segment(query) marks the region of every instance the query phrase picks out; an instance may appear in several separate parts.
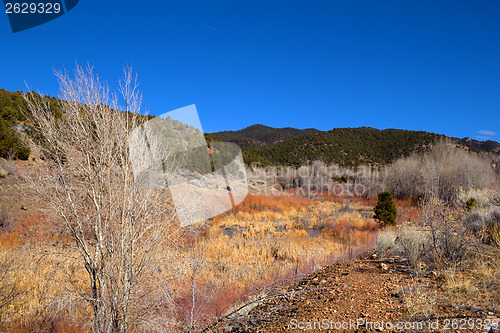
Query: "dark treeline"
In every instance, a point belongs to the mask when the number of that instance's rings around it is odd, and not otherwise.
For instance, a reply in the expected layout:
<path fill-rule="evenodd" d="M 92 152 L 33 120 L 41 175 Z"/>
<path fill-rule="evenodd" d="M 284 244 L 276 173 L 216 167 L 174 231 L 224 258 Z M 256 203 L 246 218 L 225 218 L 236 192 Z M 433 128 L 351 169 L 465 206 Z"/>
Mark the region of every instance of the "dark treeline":
<path fill-rule="evenodd" d="M 380 130 L 368 127 L 354 128 L 338 128 L 328 131 L 299 130 L 288 128 L 281 128 L 275 129 L 261 125 L 255 125 L 239 131 L 219 132 L 212 135 L 223 141 L 229 141 L 239 144 L 243 151 L 243 156 L 247 164 L 258 163 L 263 166 L 275 165 L 292 166 L 298 167 L 312 161 L 321 160 L 328 164 L 336 164 L 341 166 L 378 165 L 387 165 L 400 158 L 409 156 L 415 153 L 429 152 L 430 146 L 448 137 L 442 135 L 428 132 L 393 129 Z M 500 152 L 500 143 L 493 141 L 481 142 L 467 138 L 463 139 L 447 138 L 474 152 L 490 152 L 497 156 Z M 263 133 L 256 133 L 256 129 L 262 129 Z"/>
<path fill-rule="evenodd" d="M 20 110 L 27 110 L 26 105 L 21 92 L 10 92 L 0 88 L 0 157 L 7 158 L 14 158 L 27 159 L 29 156 L 29 148 L 23 144 L 19 132 L 19 125 L 25 120 L 23 112 Z"/>

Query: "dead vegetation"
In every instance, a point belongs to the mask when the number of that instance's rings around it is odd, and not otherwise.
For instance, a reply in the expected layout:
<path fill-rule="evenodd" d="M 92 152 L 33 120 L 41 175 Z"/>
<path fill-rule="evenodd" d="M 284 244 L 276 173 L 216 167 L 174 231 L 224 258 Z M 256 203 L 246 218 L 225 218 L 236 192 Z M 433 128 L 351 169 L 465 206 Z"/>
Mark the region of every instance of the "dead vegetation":
<path fill-rule="evenodd" d="M 500 244 L 497 240 L 500 221 L 495 198 L 498 192 L 491 189 L 469 192 L 479 196 L 484 196 L 480 201 L 481 205 L 470 210 L 459 206 L 451 206 L 436 198 L 432 198 L 423 204 L 419 224 L 404 224 L 379 234 L 377 244 L 377 251 L 382 257 L 398 255 L 404 257 L 415 276 L 425 276 L 431 274 L 437 277 L 440 281 L 440 288 L 445 292 L 447 300 L 439 299 L 441 303 L 478 308 L 493 308 L 498 307 L 500 290 L 500 273 L 499 269 L 500 255 Z M 415 295 L 411 293 L 408 299 L 408 313 L 423 312 L 414 308 L 418 305 L 426 303 L 418 301 L 426 297 L 420 292 Z M 494 199 L 489 201 L 488 196 Z"/>

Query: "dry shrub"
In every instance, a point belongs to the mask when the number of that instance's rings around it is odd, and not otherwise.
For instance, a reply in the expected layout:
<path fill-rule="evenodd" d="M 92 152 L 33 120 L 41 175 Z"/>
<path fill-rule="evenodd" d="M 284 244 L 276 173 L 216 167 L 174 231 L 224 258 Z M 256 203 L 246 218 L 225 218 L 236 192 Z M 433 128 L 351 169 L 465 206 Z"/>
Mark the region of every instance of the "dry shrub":
<path fill-rule="evenodd" d="M 308 233 L 304 230 L 296 230 L 295 232 L 295 236 L 298 237 L 308 237 Z"/>
<path fill-rule="evenodd" d="M 0 324 L 8 320 L 8 313 L 6 309 L 10 308 L 15 302 L 20 292 L 19 284 L 19 280 L 15 279 L 18 272 L 19 264 L 16 257 L 13 252 L 8 250 L 5 246 L 0 245 Z"/>
<path fill-rule="evenodd" d="M 403 226 L 399 231 L 398 230 L 396 243 L 398 252 L 407 258 L 409 263 L 411 267 L 417 268 L 417 264 L 424 256 L 430 248 L 431 235 L 428 231 L 407 226 Z"/>
<path fill-rule="evenodd" d="M 447 291 L 451 293 L 463 294 L 469 296 L 477 293 L 479 289 L 475 286 L 475 282 L 471 278 L 458 274 L 452 270 L 447 270 L 444 274 L 445 286 Z"/>
<path fill-rule="evenodd" d="M 497 250 L 487 256 L 485 256 L 476 262 L 474 269 L 472 270 L 474 282 L 474 285 L 480 289 L 486 299 L 491 298 L 493 302 L 500 302 L 500 265 L 497 263 L 500 262 L 500 250 Z"/>
<path fill-rule="evenodd" d="M 461 206 L 465 207 L 467 201 L 472 198 L 476 200 L 476 208 L 484 208 L 489 207 L 496 204 L 496 199 L 499 193 L 495 189 L 491 188 L 476 188 L 472 187 L 467 189 L 459 188 L 457 196 L 457 204 Z"/>
<path fill-rule="evenodd" d="M 9 173 L 8 171 L 1 166 L 0 167 L 0 178 L 5 178 Z"/>
<path fill-rule="evenodd" d="M 379 223 L 372 219 L 364 218 L 359 214 L 353 214 L 351 218 L 351 222 L 354 229 L 361 231 L 371 230 L 375 230 L 379 228 Z"/>
<path fill-rule="evenodd" d="M 376 249 L 378 256 L 382 256 L 386 254 L 395 246 L 395 242 L 397 235 L 394 231 L 390 230 L 386 230 L 377 234 Z"/>
<path fill-rule="evenodd" d="M 498 223 L 496 223 L 490 226 L 489 232 L 491 236 L 491 238 L 497 247 L 500 247 L 500 224 Z"/>
<path fill-rule="evenodd" d="M 429 256 L 425 259 L 439 269 L 455 268 L 462 265 L 466 264 L 470 255 L 470 250 L 475 246 L 475 240 L 465 226 L 463 222 L 463 210 L 459 209 L 454 209 L 443 201 L 437 198 L 431 198 L 423 203 L 421 219 L 423 223 L 430 232 L 431 236 L 429 251 Z"/>
<path fill-rule="evenodd" d="M 478 243 L 476 251 L 472 252 L 471 268 L 472 278 L 471 278 L 474 284 L 480 291 L 484 300 L 492 303 L 496 303 L 500 302 L 500 265 L 498 264 L 500 261 L 500 244 L 496 241 L 488 244 Z M 494 239 L 500 238 L 499 236 L 497 227 L 493 228 Z"/>
<path fill-rule="evenodd" d="M 491 207 L 474 210 L 468 214 L 463 217 L 463 221 L 466 228 L 472 232 L 483 244 L 499 244 L 500 238 L 499 234 L 500 224 L 500 208 L 489 206 Z"/>
<path fill-rule="evenodd" d="M 406 287 L 401 289 L 400 293 L 403 299 L 403 303 L 406 310 L 408 314 L 412 320 L 423 320 L 431 318 L 435 314 L 436 302 L 436 297 L 429 292 L 424 290 L 422 287 L 414 286 Z"/>
<path fill-rule="evenodd" d="M 96 332 L 153 331 L 170 326 L 168 316 L 158 316 L 159 312 L 168 312 L 171 302 L 172 281 L 176 280 L 177 270 L 185 263 L 169 261 L 180 235 L 171 232 L 175 223 L 175 210 L 165 187 L 146 188 L 136 181 L 139 177 L 133 167 L 143 170 L 151 166 L 153 155 L 163 161 L 167 153 L 153 136 L 151 127 L 143 126 L 148 117 L 140 114 L 141 97 L 137 90 L 137 83 L 131 69 L 126 68 L 117 93 L 111 92 L 108 85 L 93 73 L 93 67 L 82 68 L 77 65 L 73 77 L 64 71 L 56 71 L 61 95 L 57 102 L 60 112 L 54 111 L 54 104 L 31 92 L 24 95 L 28 108 L 26 116 L 31 125 L 30 144 L 34 151 L 39 151 L 45 162 L 26 170 L 23 175 L 28 191 L 49 214 L 46 244 L 54 240 L 51 235 L 70 240 L 64 249 L 52 254 L 61 256 L 52 260 L 61 263 L 78 261 L 83 283 L 74 283 L 73 274 L 65 274 L 58 265 L 49 266 L 54 271 L 44 273 L 48 281 L 58 281 L 60 289 L 52 289 L 57 314 L 77 307 L 88 324 Z M 135 163 L 130 154 L 136 147 L 131 142 L 137 137 L 148 142 L 149 155 Z M 161 175 L 166 177 L 174 170 L 168 170 Z"/>

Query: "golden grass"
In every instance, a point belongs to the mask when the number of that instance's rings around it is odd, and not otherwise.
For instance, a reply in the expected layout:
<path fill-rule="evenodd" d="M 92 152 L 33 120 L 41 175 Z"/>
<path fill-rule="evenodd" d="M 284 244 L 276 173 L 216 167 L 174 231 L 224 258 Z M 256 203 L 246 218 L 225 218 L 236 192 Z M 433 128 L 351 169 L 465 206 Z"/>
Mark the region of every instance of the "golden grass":
<path fill-rule="evenodd" d="M 17 327 L 16 331 L 28 330 L 37 321 L 43 321 L 57 313 L 56 305 L 59 298 L 74 290 L 85 290 L 84 276 L 85 272 L 78 262 L 49 256 L 39 248 L 33 248 L 23 245 L 15 245 L 8 248 L 0 246 L 0 257 L 10 256 L 15 258 L 15 263 L 10 272 L 3 281 L 0 281 L 0 288 L 14 285 L 17 294 L 13 301 L 5 307 L 0 309 L 0 323 L 5 327 Z M 70 316 L 76 319 L 77 313 L 75 312 Z M 67 272 L 75 273 L 68 278 Z"/>
<path fill-rule="evenodd" d="M 445 289 L 450 293 L 455 294 L 460 294 L 470 296 L 477 294 L 479 290 L 475 285 L 475 281 L 471 278 L 462 274 L 458 274 L 453 271 L 444 272 L 444 285 Z"/>

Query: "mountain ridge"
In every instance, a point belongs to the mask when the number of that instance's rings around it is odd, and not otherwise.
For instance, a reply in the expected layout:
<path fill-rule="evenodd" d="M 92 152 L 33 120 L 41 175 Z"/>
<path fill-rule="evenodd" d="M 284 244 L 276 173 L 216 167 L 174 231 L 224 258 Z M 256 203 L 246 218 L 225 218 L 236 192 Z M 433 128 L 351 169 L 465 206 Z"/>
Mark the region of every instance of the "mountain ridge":
<path fill-rule="evenodd" d="M 298 129 L 290 127 L 276 128 L 260 124 L 255 124 L 236 131 L 218 131 L 220 132 L 210 133 L 221 140 L 235 143 L 244 148 L 252 148 L 275 144 L 300 135 L 317 133 L 319 130 L 312 128 L 302 129 Z"/>
<path fill-rule="evenodd" d="M 469 138 L 462 139 L 424 131 L 396 129 L 386 129 L 382 130 L 371 127 L 337 128 L 327 131 L 323 131 L 311 128 L 302 130 L 290 127 L 275 128 L 259 124 L 255 124 L 237 131 L 223 131 L 208 134 L 217 140 L 232 142 L 239 145 L 242 149 L 245 162 L 249 164 L 257 162 L 262 165 L 290 165 L 297 166 L 318 159 L 328 163 L 334 163 L 353 166 L 363 164 L 387 164 L 398 158 L 426 150 L 431 144 L 443 139 L 448 139 L 469 150 L 475 152 L 500 156 L 500 143 L 492 140 L 480 141 Z"/>

